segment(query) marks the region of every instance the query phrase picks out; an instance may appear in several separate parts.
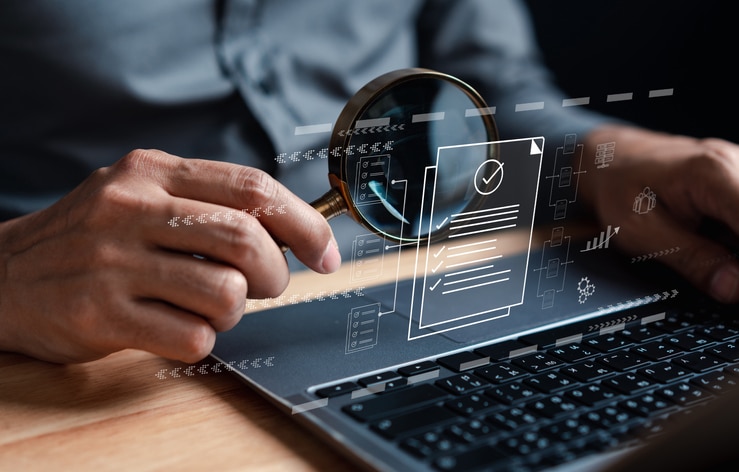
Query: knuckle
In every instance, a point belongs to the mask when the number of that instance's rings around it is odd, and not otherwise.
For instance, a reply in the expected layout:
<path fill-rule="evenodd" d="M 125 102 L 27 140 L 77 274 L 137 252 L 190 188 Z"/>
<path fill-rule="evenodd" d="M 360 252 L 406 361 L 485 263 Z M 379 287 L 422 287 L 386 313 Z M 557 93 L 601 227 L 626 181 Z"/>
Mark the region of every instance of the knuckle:
<path fill-rule="evenodd" d="M 256 235 L 261 229 L 261 223 L 255 218 L 249 215 L 247 215 L 228 228 L 228 239 L 227 243 L 232 250 L 241 252 L 244 251 L 248 251 Z"/>
<path fill-rule="evenodd" d="M 279 185 L 277 181 L 267 173 L 258 169 L 247 167 L 234 168 L 231 178 L 231 188 L 236 189 L 237 197 L 249 203 L 258 205 L 268 203 L 276 200 L 279 194 Z"/>
<path fill-rule="evenodd" d="M 690 170 L 699 173 L 699 175 L 705 174 L 714 175 L 718 172 L 723 173 L 729 171 L 731 168 L 736 166 L 736 156 L 728 149 L 725 146 L 716 144 L 721 141 L 713 138 L 707 138 L 702 141 L 704 152 L 693 157 L 690 161 Z"/>
<path fill-rule="evenodd" d="M 157 162 L 161 160 L 163 153 L 155 150 L 145 149 L 136 149 L 129 152 L 116 162 L 114 165 L 117 171 L 134 173 L 136 174 L 149 171 L 153 167 L 157 165 Z"/>

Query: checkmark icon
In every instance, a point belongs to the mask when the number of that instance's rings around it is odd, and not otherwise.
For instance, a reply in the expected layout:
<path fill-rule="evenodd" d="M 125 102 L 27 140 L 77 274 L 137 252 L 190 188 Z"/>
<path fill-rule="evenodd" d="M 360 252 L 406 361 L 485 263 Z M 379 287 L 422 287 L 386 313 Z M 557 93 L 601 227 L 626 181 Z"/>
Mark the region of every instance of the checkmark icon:
<path fill-rule="evenodd" d="M 433 254 L 434 258 L 438 258 L 444 250 L 446 246 L 444 244 L 439 251 Z"/>
<path fill-rule="evenodd" d="M 438 279 L 429 289 L 431 291 L 433 291 L 439 284 L 441 280 L 442 279 Z"/>
<path fill-rule="evenodd" d="M 482 179 L 485 185 L 488 185 L 497 174 L 502 171 L 502 170 L 504 163 L 501 163 L 492 174 L 488 177 L 487 178 L 483 177 Z"/>
<path fill-rule="evenodd" d="M 447 217 L 445 217 L 443 221 L 435 226 L 437 227 L 435 228 L 440 229 L 446 223 L 449 218 Z"/>
<path fill-rule="evenodd" d="M 436 273 L 437 270 L 443 265 L 443 261 L 441 261 L 436 267 L 431 270 L 433 271 L 431 272 Z"/>

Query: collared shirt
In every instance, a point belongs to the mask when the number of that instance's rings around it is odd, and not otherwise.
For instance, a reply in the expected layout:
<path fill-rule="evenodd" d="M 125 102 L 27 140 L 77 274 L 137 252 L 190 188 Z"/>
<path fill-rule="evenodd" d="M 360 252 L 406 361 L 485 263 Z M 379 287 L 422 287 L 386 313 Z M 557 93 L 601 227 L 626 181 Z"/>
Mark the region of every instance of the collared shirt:
<path fill-rule="evenodd" d="M 538 60 L 536 47 L 523 5 L 513 0 L 377 0 L 348 2 L 344 0 L 130 0 L 115 2 L 96 0 L 8 0 L 0 3 L 0 53 L 4 71 L 0 76 L 0 220 L 43 208 L 64 195 L 96 168 L 109 165 L 133 148 L 158 148 L 180 156 L 218 159 L 262 168 L 281 176 L 298 195 L 311 199 L 327 188 L 325 161 L 296 162 L 278 157 L 327 145 L 328 129 L 352 94 L 373 78 L 394 69 L 420 65 L 457 76 L 475 86 L 494 109 L 502 137 L 581 132 L 602 119 L 584 111 L 562 109 L 560 96 Z M 514 111 L 518 103 L 541 103 L 537 110 L 526 115 Z"/>

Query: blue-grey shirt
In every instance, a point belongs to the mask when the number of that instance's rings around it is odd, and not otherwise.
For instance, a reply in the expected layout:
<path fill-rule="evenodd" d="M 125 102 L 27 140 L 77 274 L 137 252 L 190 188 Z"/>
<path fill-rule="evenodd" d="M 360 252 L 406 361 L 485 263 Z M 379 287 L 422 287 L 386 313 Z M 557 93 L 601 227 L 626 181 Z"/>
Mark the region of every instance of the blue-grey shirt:
<path fill-rule="evenodd" d="M 0 221 L 50 205 L 97 168 L 111 164 L 133 148 L 157 148 L 186 157 L 218 159 L 262 168 L 275 173 L 303 198 L 314 198 L 327 188 L 325 160 L 297 161 L 277 157 L 328 144 L 326 125 L 334 121 L 349 97 L 368 81 L 390 70 L 414 66 L 428 67 L 460 77 L 477 88 L 496 112 L 496 121 L 503 137 L 561 133 L 586 130 L 602 119 L 582 110 L 562 108 L 562 98 L 540 63 L 523 4 L 512 0 L 124 0 L 5 0 L 0 3 L 0 187 Z M 518 103 L 543 103 L 544 107 L 528 114 L 514 112 Z M 298 130 L 320 130 L 304 134 Z"/>

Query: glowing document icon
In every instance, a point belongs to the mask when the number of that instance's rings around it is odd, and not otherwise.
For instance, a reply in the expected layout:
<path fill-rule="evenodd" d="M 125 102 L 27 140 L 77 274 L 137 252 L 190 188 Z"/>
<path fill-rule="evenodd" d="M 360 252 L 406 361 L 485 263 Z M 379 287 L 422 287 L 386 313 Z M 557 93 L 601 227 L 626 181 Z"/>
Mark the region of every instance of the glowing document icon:
<path fill-rule="evenodd" d="M 427 169 L 427 188 L 434 189 L 423 197 L 421 223 L 429 226 L 443 222 L 448 223 L 450 231 L 443 241 L 435 241 L 434 245 L 426 243 L 418 248 L 411 305 L 409 339 L 422 337 L 507 316 L 511 307 L 522 303 L 526 278 L 544 141 L 543 137 L 444 147 L 438 149 L 436 166 Z M 474 154 L 484 160 L 469 183 L 466 195 L 478 194 L 480 203 L 473 208 L 439 214 L 441 206 L 433 205 L 437 198 L 437 182 L 454 174 L 460 160 L 470 160 Z M 481 191 L 481 184 L 486 184 L 495 191 Z"/>

